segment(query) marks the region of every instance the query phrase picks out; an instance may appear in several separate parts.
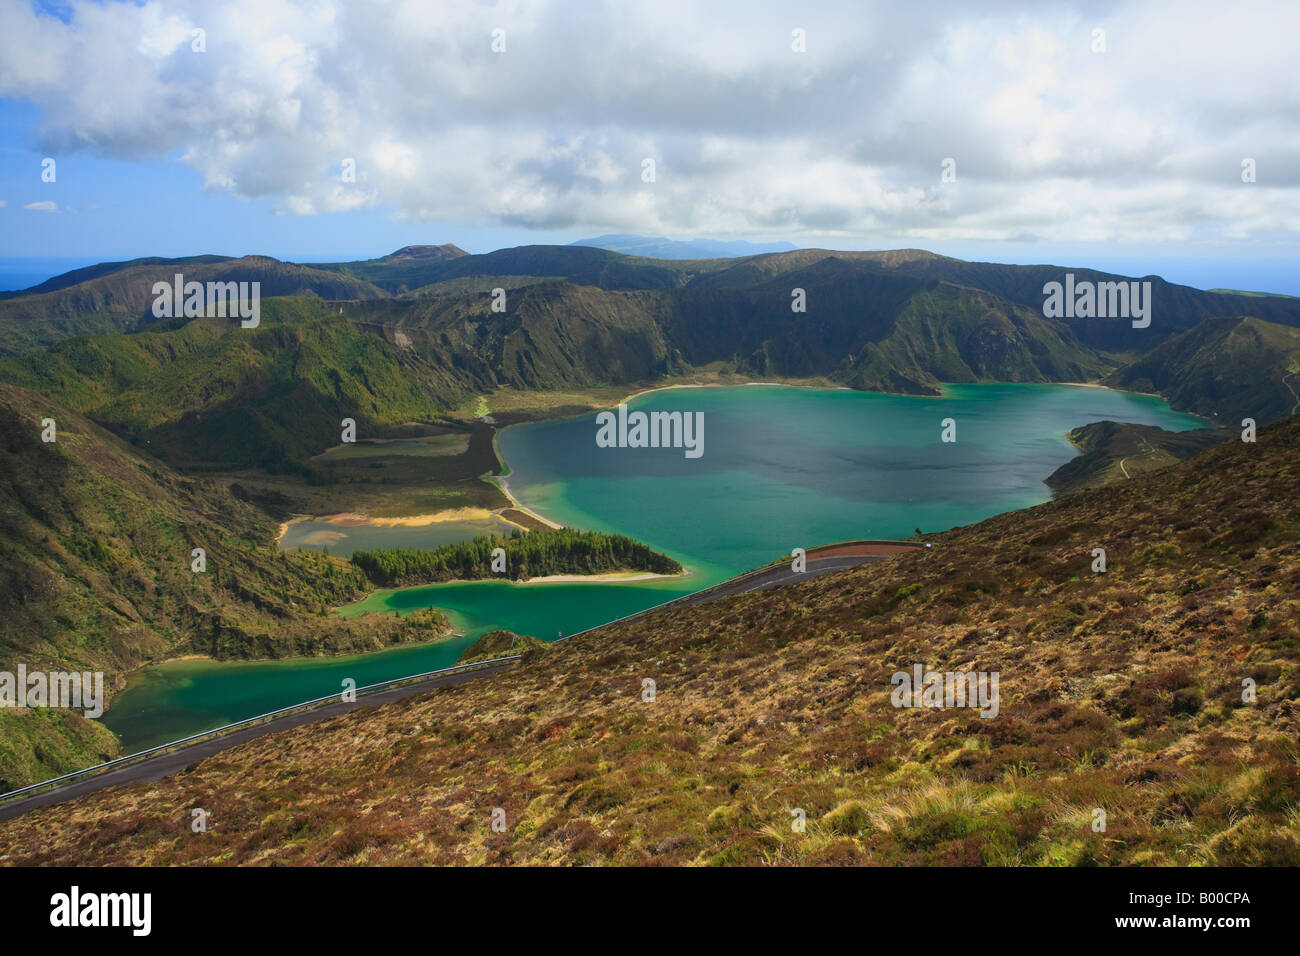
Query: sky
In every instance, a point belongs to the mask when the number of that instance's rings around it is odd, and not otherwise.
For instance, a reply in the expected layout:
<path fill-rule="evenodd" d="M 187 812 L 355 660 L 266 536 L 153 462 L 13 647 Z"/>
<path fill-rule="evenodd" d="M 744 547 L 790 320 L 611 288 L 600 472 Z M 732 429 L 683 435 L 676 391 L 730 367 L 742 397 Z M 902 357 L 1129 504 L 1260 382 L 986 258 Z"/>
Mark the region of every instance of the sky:
<path fill-rule="evenodd" d="M 264 254 L 303 262 L 374 257 L 408 244 L 452 242 L 473 253 L 528 243 L 564 243 L 605 233 L 770 241 L 839 249 L 923 248 L 968 259 L 1090 266 L 1190 283 L 1300 293 L 1300 72 L 1293 61 L 1300 2 L 1094 2 L 695 2 L 223 0 L 129 3 L 0 1 L 0 258 L 41 257 L 90 262 L 147 255 Z"/>

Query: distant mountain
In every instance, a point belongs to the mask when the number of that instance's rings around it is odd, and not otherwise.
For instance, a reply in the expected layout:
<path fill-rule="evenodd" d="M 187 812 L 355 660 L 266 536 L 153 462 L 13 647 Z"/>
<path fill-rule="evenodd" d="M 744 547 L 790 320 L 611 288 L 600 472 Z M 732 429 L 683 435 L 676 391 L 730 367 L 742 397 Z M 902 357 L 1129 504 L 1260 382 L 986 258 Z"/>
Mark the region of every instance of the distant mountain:
<path fill-rule="evenodd" d="M 305 460 L 334 432 L 343 409 L 354 407 L 378 429 L 400 414 L 420 419 L 494 388 L 548 389 L 641 383 L 708 368 L 741 375 L 829 379 L 855 388 L 934 395 L 945 381 L 1097 381 L 1162 394 L 1193 412 L 1237 415 L 1239 407 L 1261 423 L 1291 413 L 1285 376 L 1300 317 L 1300 300 L 1212 293 L 1147 278 L 1152 298 L 1152 324 L 1139 329 L 1123 318 L 1046 318 L 1042 287 L 1073 272 L 1077 281 L 1128 282 L 1127 278 L 1080 268 L 971 263 L 919 250 L 858 252 L 806 249 L 733 258 L 670 259 L 630 256 L 587 245 L 518 247 L 475 256 L 449 244 L 407 247 L 374 260 L 300 265 L 263 257 L 142 260 L 91 267 L 49 281 L 46 291 L 0 301 L 0 367 L 0 378 L 56 396 L 97 419 L 145 441 L 179 464 L 251 464 Z M 259 280 L 267 303 L 266 329 L 231 338 L 220 333 L 238 325 L 220 320 L 153 319 L 151 284 L 179 271 L 199 281 Z M 1230 364 L 1212 348 L 1195 358 L 1204 341 L 1247 317 L 1259 325 L 1227 342 Z M 505 312 L 492 311 L 492 292 L 507 290 Z M 146 329 L 150 338 L 112 336 Z"/>
<path fill-rule="evenodd" d="M 684 240 L 672 240 L 665 237 L 650 237 L 631 234 L 609 234 L 577 241 L 570 245 L 594 247 L 633 256 L 673 259 L 733 258 L 759 254 L 790 251 L 798 248 L 789 242 L 755 243 L 741 240 L 723 241 L 706 239 Z"/>
<path fill-rule="evenodd" d="M 380 261 L 395 262 L 405 260 L 417 260 L 426 262 L 437 261 L 444 261 L 468 255 L 468 253 L 453 244 L 448 243 L 440 245 L 413 245 L 403 247 L 384 257 Z"/>
<path fill-rule="evenodd" d="M 377 259 L 335 263 L 312 263 L 311 268 L 326 272 L 339 273 L 376 286 L 390 294 L 396 295 L 428 283 L 431 275 L 437 274 L 441 265 L 468 255 L 465 251 L 452 244 L 436 245 L 416 245 L 404 247 Z"/>
<path fill-rule="evenodd" d="M 1149 328 L 1133 328 L 1130 322 L 1121 319 L 1083 318 L 1062 318 L 1082 343 L 1104 351 L 1132 356 L 1146 352 L 1160 342 L 1209 318 L 1251 315 L 1280 324 L 1300 327 L 1300 299 L 1213 293 L 1167 282 L 1158 276 L 1128 277 L 1084 268 L 1052 265 L 1010 265 L 960 260 L 919 250 L 895 250 L 879 252 L 849 252 L 806 249 L 775 256 L 763 256 L 738 262 L 734 270 L 716 275 L 705 281 L 721 282 L 745 269 L 761 269 L 771 274 L 784 274 L 823 258 L 834 258 L 858 264 L 862 268 L 945 282 L 993 293 L 999 297 L 1042 313 L 1045 283 L 1062 281 L 1066 273 L 1073 273 L 1077 282 L 1151 281 L 1152 319 Z"/>
<path fill-rule="evenodd" d="M 989 380 L 1035 382 L 1090 379 L 1112 364 L 1079 342 L 1066 325 L 982 291 L 891 274 L 837 257 L 825 257 L 807 264 L 801 252 L 750 260 L 727 271 L 702 278 L 670 296 L 663 322 L 667 337 L 685 362 L 694 365 L 723 362 L 746 374 L 803 377 L 824 375 L 856 388 L 918 394 L 938 394 L 940 383 Z M 809 303 L 807 313 L 791 311 L 791 289 L 804 289 Z M 766 266 L 788 258 L 796 268 L 774 275 Z"/>
<path fill-rule="evenodd" d="M 178 272 L 189 282 L 260 282 L 261 297 L 306 296 L 324 299 L 362 299 L 384 297 L 387 293 L 365 281 L 264 256 L 247 256 L 237 259 L 203 256 L 183 259 L 146 259 L 95 266 L 56 277 L 36 288 L 47 290 L 0 300 L 0 355 L 31 352 L 75 335 L 128 331 L 159 321 L 152 314 L 155 282 L 171 283 Z"/>
<path fill-rule="evenodd" d="M 1240 290 L 1221 288 L 1206 290 L 1213 293 L 1269 298 L 1269 297 L 1293 299 L 1298 297 L 1279 293 L 1263 292 Z"/>
<path fill-rule="evenodd" d="M 149 257 L 117 262 L 107 262 L 77 269 L 58 275 L 27 289 L 0 293 L 0 299 L 51 292 L 135 267 L 157 265 L 185 266 L 210 264 L 230 261 L 232 257 L 213 255 L 201 255 L 171 259 L 160 257 Z"/>

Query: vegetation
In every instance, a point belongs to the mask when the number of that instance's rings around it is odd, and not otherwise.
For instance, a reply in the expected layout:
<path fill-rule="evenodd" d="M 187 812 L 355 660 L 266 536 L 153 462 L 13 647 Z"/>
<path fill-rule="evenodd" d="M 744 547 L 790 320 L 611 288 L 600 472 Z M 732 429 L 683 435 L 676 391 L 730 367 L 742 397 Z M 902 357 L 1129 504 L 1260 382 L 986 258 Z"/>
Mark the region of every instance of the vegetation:
<path fill-rule="evenodd" d="M 1187 462 L 928 538 L 933 547 L 794 585 L 657 611 L 559 644 L 503 675 L 352 713 L 241 745 L 164 780 L 121 787 L 0 823 L 0 861 L 12 864 L 653 864 L 1300 865 L 1300 509 L 1300 416 L 1261 430 L 1257 444 L 1228 441 Z M 897 709 L 891 705 L 891 674 L 916 662 L 947 670 L 996 670 L 1001 675 L 999 716 L 986 720 L 970 709 Z M 213 800 L 222 825 L 196 837 L 174 809 Z M 1090 570 L 1096 547 L 1108 550 L 1107 572 Z M 490 827 L 494 807 L 506 809 L 506 833 Z M 1092 829 L 1097 808 L 1107 813 L 1104 833 Z M 653 703 L 642 698 L 646 678 L 657 685 Z"/>
<path fill-rule="evenodd" d="M 596 574 L 617 571 L 639 571 L 667 574 L 681 573 L 682 567 L 678 562 L 626 536 L 565 528 L 543 528 L 527 532 L 516 531 L 508 538 L 485 536 L 428 550 L 398 549 L 354 552 L 350 560 L 377 586 L 390 587 L 458 580 L 473 580 L 504 576 L 517 581 L 557 574 Z M 493 550 L 504 549 L 506 569 L 503 575 L 492 572 Z"/>
<path fill-rule="evenodd" d="M 463 651 L 458 659 L 457 664 L 465 664 L 494 659 L 517 654 L 527 661 L 547 652 L 551 649 L 551 645 L 532 636 L 515 634 L 507 630 L 494 630 L 483 635 Z"/>
<path fill-rule="evenodd" d="M 275 548 L 276 523 L 237 486 L 183 476 L 72 411 L 24 390 L 0 386 L 0 555 L 0 670 L 14 671 L 20 661 L 31 670 L 103 670 L 106 693 L 120 691 L 129 672 L 149 662 L 196 652 L 224 660 L 352 653 L 438 637 L 450 628 L 440 615 L 400 619 L 376 615 L 345 623 L 329 612 L 332 607 L 359 599 L 371 588 L 365 576 L 349 563 L 308 552 L 284 553 Z M 53 720 L 22 711 L 0 710 L 0 786 L 5 789 L 82 766 L 114 751 L 117 742 L 102 727 L 68 716 Z M 55 420 L 57 441 L 41 441 L 43 418 Z M 205 550 L 205 571 L 192 572 L 193 549 Z"/>
<path fill-rule="evenodd" d="M 491 566 L 477 542 L 457 552 L 385 552 L 364 556 L 371 566 L 275 549 L 276 524 L 293 512 L 410 515 L 461 507 L 501 510 L 510 504 L 499 488 L 476 479 L 502 470 L 492 446 L 494 427 L 549 414 L 575 413 L 644 385 L 688 381 L 801 380 L 932 395 L 943 381 L 1094 381 L 1165 395 L 1175 405 L 1237 426 L 1243 417 L 1270 422 L 1300 409 L 1300 301 L 1285 297 L 1203 292 L 1153 279 L 1156 318 L 1148 330 L 1113 321 L 1045 319 L 1041 310 L 1043 283 L 1061 277 L 1060 267 L 968 263 L 915 250 L 851 253 L 805 250 L 732 259 L 656 261 L 585 247 L 528 246 L 475 257 L 446 246 L 410 247 L 376 261 L 303 266 L 258 256 L 105 263 L 51 280 L 30 293 L 0 296 L 0 618 L 0 663 L 104 669 L 115 692 L 134 668 L 180 653 L 239 658 L 355 652 L 444 635 L 448 624 L 437 614 L 340 620 L 328 612 L 372 586 L 489 575 Z M 108 756 L 116 744 L 100 727 L 74 716 L 0 712 L 0 784 L 21 784 Z M 1103 423 L 1075 436 L 1085 454 L 1053 477 L 1062 491 L 1133 474 L 1188 454 L 1205 435 L 1167 435 Z M 615 569 L 676 570 L 675 562 L 630 541 L 566 539 L 539 531 L 506 541 L 511 577 Z M 179 271 L 190 281 L 261 281 L 262 321 L 256 330 L 216 318 L 154 320 L 151 287 Z M 1175 488 L 1183 513 L 1135 507 L 1130 518 L 1153 535 L 1143 562 L 1188 560 L 1185 540 L 1152 543 L 1200 503 Z M 1275 505 L 1187 528 L 1198 548 L 1229 534 L 1268 536 L 1283 526 Z M 923 580 L 896 580 L 881 613 L 900 607 L 937 615 L 926 627 L 966 626 Z M 830 607 L 775 604 L 758 622 L 768 634 L 775 614 L 836 619 Z M 1005 587 L 991 571 L 960 594 L 978 604 Z M 1141 589 L 1184 580 L 1173 573 L 1130 585 L 1138 604 L 1161 600 Z M 1057 603 L 1037 594 L 1055 620 L 1070 606 L 1097 610 L 1079 594 Z M 355 420 L 362 443 L 337 452 L 343 418 Z M 1021 612 L 1010 604 L 967 630 L 998 627 Z M 1250 610 L 1258 630 L 1287 616 L 1269 606 Z M 1183 661 L 1205 698 L 1205 660 Z M 1192 687 L 1158 685 L 1153 699 L 1193 695 Z M 56 419 L 59 442 L 40 442 L 38 422 Z M 419 455 L 372 439 L 420 439 Z M 490 289 L 509 289 L 507 311 L 492 312 Z M 790 289 L 805 289 L 808 312 L 792 313 Z M 1162 474 L 1125 481 L 1124 493 L 1166 479 Z M 189 554 L 204 547 L 208 570 L 191 573 Z M 1135 668 L 1164 653 L 1143 643 Z M 1287 565 L 1280 557 L 1260 564 L 1262 578 Z M 473 421 L 485 395 L 493 422 Z M 1115 278 L 1079 268 L 1080 281 Z M 1099 518 L 1081 526 L 1121 530 Z M 1231 600 L 1216 612 L 1235 621 Z"/>
<path fill-rule="evenodd" d="M 0 378 L 36 391 L 89 416 L 173 464 L 193 469 L 252 467 L 310 475 L 307 459 L 340 442 L 343 418 L 354 419 L 358 438 L 384 436 L 407 421 L 424 420 L 439 408 L 464 400 L 448 376 L 380 336 L 368 333 L 315 300 L 300 298 L 264 301 L 261 326 L 247 330 L 222 319 L 196 319 L 172 329 L 68 340 L 37 356 L 0 362 Z"/>
<path fill-rule="evenodd" d="M 263 256 L 247 256 L 236 260 L 213 255 L 174 259 L 149 258 L 117 263 L 104 263 L 51 279 L 27 293 L 0 295 L 0 356 L 30 353 L 70 337 L 126 331 L 156 323 L 152 310 L 155 282 L 172 282 L 179 271 L 187 282 L 259 282 L 261 297 L 298 296 L 325 299 L 364 299 L 383 296 L 385 292 L 363 281 Z"/>
<path fill-rule="evenodd" d="M 1300 368 L 1300 329 L 1248 317 L 1209 320 L 1164 342 L 1135 362 L 1109 375 L 1104 382 L 1119 388 L 1163 394 L 1173 406 L 1215 419 L 1232 428 L 1239 428 L 1243 417 L 1262 423 L 1273 421 L 1300 411 L 1300 393 L 1295 374 Z"/>
<path fill-rule="evenodd" d="M 1068 438 L 1083 453 L 1055 470 L 1045 481 L 1055 494 L 1126 480 L 1139 474 L 1191 457 L 1216 444 L 1238 436 L 1238 432 L 1224 428 L 1200 428 L 1174 433 L 1155 426 L 1103 421 L 1092 423 L 1069 431 Z"/>

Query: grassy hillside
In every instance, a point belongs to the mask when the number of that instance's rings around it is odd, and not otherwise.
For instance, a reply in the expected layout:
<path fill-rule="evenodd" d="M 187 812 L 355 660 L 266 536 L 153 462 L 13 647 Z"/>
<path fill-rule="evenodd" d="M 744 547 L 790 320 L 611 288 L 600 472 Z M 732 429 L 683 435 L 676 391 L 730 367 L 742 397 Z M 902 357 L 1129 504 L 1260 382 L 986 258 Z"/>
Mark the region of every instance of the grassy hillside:
<path fill-rule="evenodd" d="M 446 622 L 434 614 L 413 622 L 379 617 L 342 623 L 329 612 L 332 607 L 358 598 L 371 588 L 364 575 L 347 563 L 308 553 L 282 553 L 274 547 L 276 524 L 232 486 L 183 477 L 80 415 L 32 393 L 0 385 L 0 609 L 0 670 L 13 671 L 21 661 L 31 670 L 85 669 L 103 671 L 109 691 L 120 689 L 128 672 L 147 662 L 192 653 L 235 659 L 331 654 L 383 648 L 399 642 L 426 640 L 446 632 Z M 0 709 L 0 789 L 93 763 L 86 756 L 110 752 L 116 745 L 109 734 L 77 718 Z M 41 441 L 42 418 L 56 420 L 57 442 Z M 193 548 L 206 550 L 206 572 L 191 571 Z"/>
<path fill-rule="evenodd" d="M 1253 297 L 1236 293 L 1209 292 L 1168 282 L 1157 276 L 1132 277 L 1152 282 L 1151 326 L 1138 330 L 1122 319 L 1077 318 L 1063 320 L 1082 343 L 1105 351 L 1119 353 L 1143 353 L 1166 339 L 1211 318 L 1251 315 L 1276 323 L 1300 327 L 1300 300 Z M 1041 313 L 1044 299 L 1043 285 L 1050 281 L 1062 281 L 1066 272 L 1074 273 L 1076 281 L 1105 282 L 1130 278 L 1086 268 L 1054 265 L 1009 265 L 959 260 L 911 250 L 876 253 L 833 253 L 900 274 L 945 282 L 982 290 Z"/>
<path fill-rule="evenodd" d="M 103 264 L 58 277 L 36 288 L 51 290 L 0 300 L 0 356 L 30 353 L 73 336 L 125 331 L 153 323 L 154 283 L 171 283 L 178 272 L 189 282 L 260 282 L 260 295 L 265 298 L 280 296 L 305 296 L 326 299 L 365 299 L 385 296 L 383 291 L 363 281 L 262 256 L 247 256 L 236 260 L 205 256 L 179 260 L 143 259 L 121 264 Z"/>
<path fill-rule="evenodd" d="M 1161 344 L 1137 361 L 1110 374 L 1104 381 L 1116 387 L 1163 394 L 1174 407 L 1209 417 L 1237 428 L 1243 418 L 1253 418 L 1259 423 L 1270 422 L 1295 413 L 1300 405 L 1300 383 L 1295 382 L 1300 366 L 1300 330 L 1251 317 L 1210 320 Z"/>
<path fill-rule="evenodd" d="M 494 630 L 483 635 L 466 648 L 458 658 L 457 664 L 465 664 L 496 659 L 511 655 L 519 655 L 526 660 L 531 660 L 548 652 L 553 646 L 530 635 L 518 635 L 506 630 Z"/>
<path fill-rule="evenodd" d="M 1257 444 L 1227 442 L 1186 463 L 929 538 L 932 548 L 792 586 L 665 610 L 565 642 L 508 673 L 249 742 L 166 780 L 111 790 L 0 825 L 0 859 L 8 863 L 149 864 L 212 863 L 829 863 L 1041 865 L 1138 864 L 1300 865 L 1300 525 L 1300 417 L 1261 430 Z M 989 720 L 970 709 L 900 709 L 891 705 L 891 675 L 918 663 L 940 670 L 998 671 L 1000 713 Z M 209 808 L 214 824 L 196 836 L 176 808 Z M 1090 571 L 1096 547 L 1108 550 L 1107 573 Z M 506 810 L 506 833 L 490 828 L 497 807 Z M 1104 833 L 1092 829 L 1099 808 L 1107 814 Z M 1243 681 L 1253 682 L 1256 699 L 1243 701 Z"/>
<path fill-rule="evenodd" d="M 1073 429 L 1068 434 L 1069 439 L 1082 453 L 1056 470 L 1044 482 L 1057 494 L 1127 480 L 1138 475 L 1193 456 L 1219 443 L 1239 437 L 1239 432 L 1231 429 L 1201 428 L 1174 433 L 1155 426 L 1102 421 Z"/>
<path fill-rule="evenodd" d="M 403 422 L 428 419 L 440 409 L 459 403 L 469 394 L 448 369 L 435 367 L 411 351 L 364 330 L 317 299 L 266 299 L 259 328 L 245 329 L 226 319 L 196 319 L 166 330 L 70 339 L 38 355 L 0 360 L 0 379 L 43 393 L 111 427 L 170 462 L 189 467 L 291 467 L 339 442 L 343 417 L 356 420 L 358 437 L 372 436 Z"/>

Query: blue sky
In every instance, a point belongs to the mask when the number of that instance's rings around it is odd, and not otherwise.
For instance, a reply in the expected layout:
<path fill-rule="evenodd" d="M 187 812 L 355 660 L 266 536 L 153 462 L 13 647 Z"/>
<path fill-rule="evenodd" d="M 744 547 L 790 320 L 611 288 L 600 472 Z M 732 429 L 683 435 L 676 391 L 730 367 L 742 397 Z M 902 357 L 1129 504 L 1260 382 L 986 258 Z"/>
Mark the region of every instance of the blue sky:
<path fill-rule="evenodd" d="M 1030 3 L 959 4 L 749 3 L 628 5 L 582 0 L 517 4 L 234 0 L 110 3 L 0 4 L 0 260 L 30 257 L 93 261 L 155 255 L 260 253 L 299 261 L 369 258 L 408 244 L 452 242 L 474 253 L 524 243 L 564 243 L 607 232 L 766 241 L 845 249 L 917 247 L 969 259 L 1091 266 L 1191 283 L 1300 293 L 1300 134 L 1294 121 L 1300 102 L 1291 49 L 1298 5 L 1135 2 L 1043 5 Z M 57 161 L 57 181 L 41 182 L 42 159 Z M 1242 183 L 1243 157 L 1257 163 L 1257 182 Z M 954 159 L 955 181 L 941 182 L 941 163 Z M 343 156 L 356 163 L 355 180 L 341 176 Z M 492 50 L 494 30 L 504 30 L 505 50 Z M 657 163 L 654 181 L 643 178 L 646 158 Z"/>
<path fill-rule="evenodd" d="M 394 209 L 381 207 L 307 215 L 279 214 L 272 199 L 252 200 L 204 188 L 203 177 L 173 155 L 147 161 L 112 160 L 77 151 L 56 156 L 56 180 L 52 184 L 41 180 L 44 151 L 35 146 L 38 111 L 30 102 L 0 99 L 0 198 L 7 200 L 0 212 L 0 257 L 85 258 L 95 262 L 155 255 L 176 256 L 210 253 L 233 255 L 256 253 L 288 259 L 328 261 L 379 256 L 407 244 L 451 241 L 474 253 L 525 243 L 567 242 L 583 237 L 565 232 L 536 231 L 487 225 L 470 228 L 434 223 L 396 222 Z M 56 203 L 55 211 L 22 208 L 41 201 Z"/>

